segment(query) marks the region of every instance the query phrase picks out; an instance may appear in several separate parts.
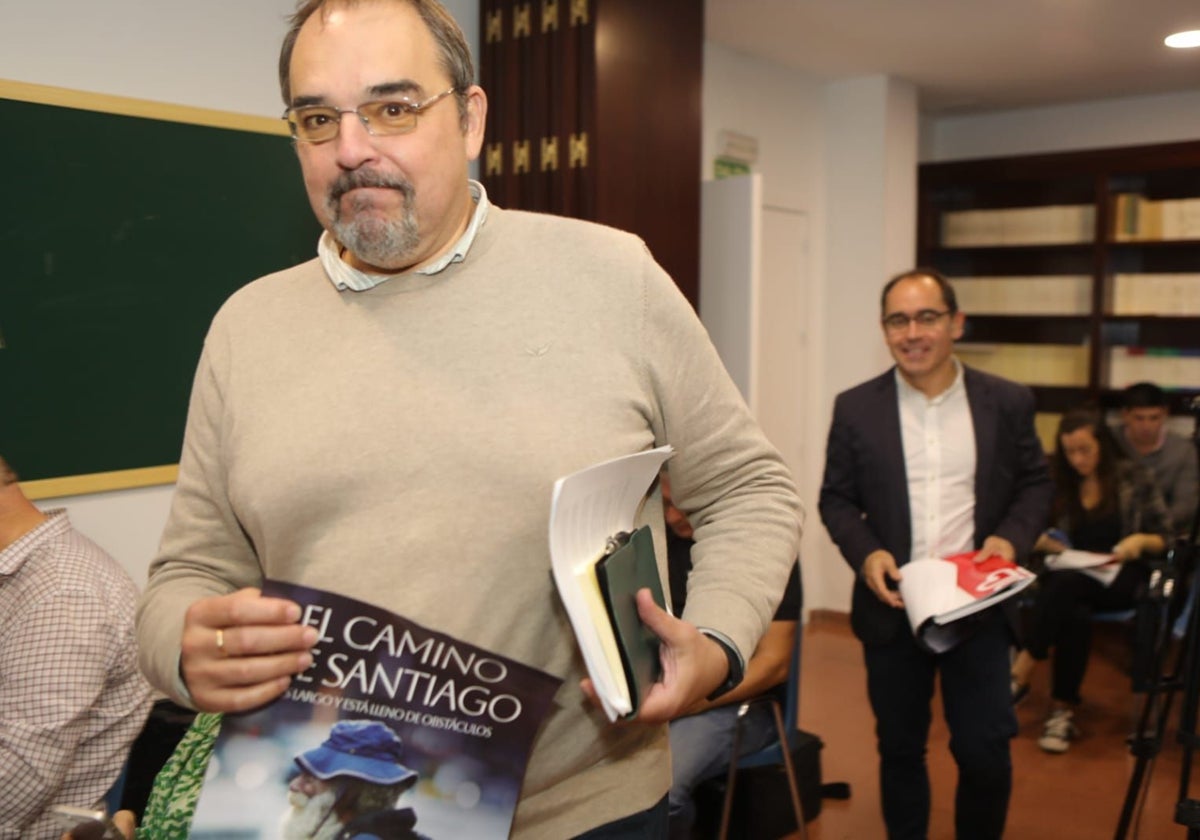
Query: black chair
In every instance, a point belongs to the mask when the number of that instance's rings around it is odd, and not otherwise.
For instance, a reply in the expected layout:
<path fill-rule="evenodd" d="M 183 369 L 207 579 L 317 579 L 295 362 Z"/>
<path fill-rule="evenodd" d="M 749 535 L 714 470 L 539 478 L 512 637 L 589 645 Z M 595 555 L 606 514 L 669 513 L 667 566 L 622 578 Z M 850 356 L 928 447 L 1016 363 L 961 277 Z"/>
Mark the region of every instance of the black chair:
<path fill-rule="evenodd" d="M 784 766 L 791 802 L 801 838 L 807 838 L 805 815 L 792 756 L 799 746 L 801 735 L 798 728 L 799 686 L 803 622 L 797 619 L 786 689 L 786 709 L 782 711 L 774 695 L 763 695 L 743 702 L 739 708 L 733 739 L 718 838 L 724 840 L 728 837 L 730 821 L 733 806 L 736 778 L 739 771 L 756 768 Z M 738 757 L 744 717 L 752 707 L 763 704 L 769 704 L 775 721 L 776 739 L 761 750 Z"/>

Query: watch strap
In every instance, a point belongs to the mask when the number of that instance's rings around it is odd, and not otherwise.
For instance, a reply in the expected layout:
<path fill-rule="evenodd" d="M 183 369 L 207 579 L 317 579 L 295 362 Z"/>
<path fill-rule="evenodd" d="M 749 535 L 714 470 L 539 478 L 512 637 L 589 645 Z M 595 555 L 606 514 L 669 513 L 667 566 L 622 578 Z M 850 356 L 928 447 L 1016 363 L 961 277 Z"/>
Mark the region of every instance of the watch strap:
<path fill-rule="evenodd" d="M 725 681 L 717 686 L 714 690 L 706 699 L 712 701 L 727 693 L 740 684 L 744 676 L 745 664 L 740 652 L 730 639 L 718 631 L 707 628 L 699 628 L 700 632 L 720 645 L 728 660 L 728 675 Z"/>

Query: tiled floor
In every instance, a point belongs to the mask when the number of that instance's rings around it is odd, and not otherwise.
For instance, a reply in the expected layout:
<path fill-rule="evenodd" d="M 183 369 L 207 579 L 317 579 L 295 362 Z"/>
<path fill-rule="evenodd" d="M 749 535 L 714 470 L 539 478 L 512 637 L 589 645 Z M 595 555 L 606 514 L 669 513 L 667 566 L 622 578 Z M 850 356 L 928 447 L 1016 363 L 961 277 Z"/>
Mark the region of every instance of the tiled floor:
<path fill-rule="evenodd" d="M 1076 715 L 1084 736 L 1064 755 L 1047 755 L 1035 745 L 1048 701 L 1048 672 L 1038 671 L 1031 694 L 1019 708 L 1020 734 L 1013 742 L 1014 784 L 1006 837 L 1021 840 L 1067 840 L 1114 837 L 1134 762 L 1124 741 L 1135 723 L 1133 697 L 1125 669 L 1130 645 L 1118 627 L 1100 630 L 1083 690 L 1085 701 Z M 821 816 L 809 825 L 809 840 L 870 840 L 884 837 L 879 805 L 872 717 L 867 703 L 860 645 L 852 635 L 843 614 L 816 614 L 806 629 L 802 677 L 801 726 L 824 739 L 822 766 L 825 781 L 849 781 L 853 793 L 848 801 L 824 801 Z M 1177 725 L 1172 721 L 1162 750 L 1153 768 L 1138 833 L 1133 827 L 1124 836 L 1132 840 L 1186 837 L 1187 830 L 1174 822 L 1175 804 L 1179 797 L 1182 749 L 1176 742 Z M 937 711 L 928 752 L 933 791 L 930 840 L 953 840 L 953 794 L 956 772 L 947 747 L 948 735 Z M 1190 796 L 1200 796 L 1200 786 L 1193 784 Z M 1173 708 L 1178 709 L 1183 699 L 1176 693 Z"/>

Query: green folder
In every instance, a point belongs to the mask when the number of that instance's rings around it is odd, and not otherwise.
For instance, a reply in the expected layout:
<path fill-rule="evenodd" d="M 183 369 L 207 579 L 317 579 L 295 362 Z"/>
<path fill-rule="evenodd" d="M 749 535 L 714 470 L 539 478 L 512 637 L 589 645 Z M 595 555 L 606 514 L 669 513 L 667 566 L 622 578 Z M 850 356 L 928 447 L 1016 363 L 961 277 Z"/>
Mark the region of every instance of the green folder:
<path fill-rule="evenodd" d="M 642 588 L 649 588 L 657 605 L 665 609 L 665 599 L 655 557 L 652 535 L 648 526 L 643 526 L 630 534 L 619 534 L 611 540 L 612 549 L 596 562 L 596 572 L 601 594 L 613 629 L 632 705 L 631 717 L 637 714 L 642 697 L 661 676 L 661 663 L 659 655 L 659 639 L 639 618 L 636 603 L 636 592 Z"/>

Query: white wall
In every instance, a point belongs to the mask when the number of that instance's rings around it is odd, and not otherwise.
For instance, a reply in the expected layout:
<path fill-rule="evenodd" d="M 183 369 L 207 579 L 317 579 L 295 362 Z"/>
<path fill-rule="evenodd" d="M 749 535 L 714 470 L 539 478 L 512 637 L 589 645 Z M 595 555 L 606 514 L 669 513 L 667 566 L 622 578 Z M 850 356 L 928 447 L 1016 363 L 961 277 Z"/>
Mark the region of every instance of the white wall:
<path fill-rule="evenodd" d="M 792 464 L 808 514 L 802 550 L 806 608 L 848 609 L 852 575 L 822 527 L 816 508 L 834 394 L 886 368 L 891 363 L 878 331 L 874 302 L 885 277 L 912 264 L 915 245 L 915 171 L 918 131 L 915 90 L 907 83 L 881 76 L 830 83 L 710 43 L 706 45 L 702 153 L 705 177 L 710 177 L 720 131 L 731 130 L 757 138 L 763 202 L 805 215 L 809 239 L 808 264 L 796 280 L 808 279 L 801 296 L 806 314 L 801 337 L 804 426 L 799 465 Z M 788 396 L 760 393 L 760 413 L 763 400 Z M 762 359 L 763 366 L 788 363 L 784 360 Z"/>
<path fill-rule="evenodd" d="M 704 50 L 704 81 L 702 103 L 702 179 L 712 179 L 719 134 L 722 130 L 732 130 L 758 139 L 759 160 L 754 170 L 763 174 L 763 202 L 768 205 L 814 211 L 824 202 L 819 187 L 822 175 L 821 157 L 824 143 L 822 128 L 823 88 L 820 82 L 805 75 L 707 41 Z"/>
<path fill-rule="evenodd" d="M 277 58 L 286 18 L 296 6 L 294 0 L 208 0 L 204 3 L 180 0 L 41 0 L 23 3 L 0 3 L 0 79 L 10 80 L 276 118 L 283 110 L 278 88 Z M 162 486 L 37 501 L 40 508 L 66 507 L 75 525 L 119 560 L 139 585 L 144 580 L 166 518 L 173 487 Z M 458 20 L 474 49 L 478 42 L 478 0 L 442 0 Z"/>
<path fill-rule="evenodd" d="M 282 111 L 276 75 L 276 63 L 285 17 L 294 7 L 292 0 L 210 0 L 202 3 L 173 0 L 112 0 L 103 4 L 78 0 L 40 0 L 19 5 L 20 13 L 7 12 L 0 30 L 0 78 L 264 116 L 278 116 Z"/>
<path fill-rule="evenodd" d="M 759 159 L 753 170 L 761 176 L 761 204 L 802 220 L 807 239 L 807 264 L 796 271 L 795 282 L 805 287 L 795 291 L 805 315 L 795 338 L 803 359 L 794 374 L 800 378 L 805 425 L 798 448 L 794 441 L 774 440 L 781 450 L 800 453 L 789 458 L 808 515 L 801 552 L 806 608 L 825 605 L 820 569 L 823 551 L 816 540 L 823 535 L 816 508 L 827 419 L 819 408 L 824 390 L 824 359 L 819 350 L 825 340 L 824 297 L 825 211 L 824 160 L 826 137 L 823 129 L 825 102 L 822 82 L 804 75 L 712 43 L 706 43 L 704 61 L 702 178 L 711 179 L 721 131 L 731 130 L 757 139 Z M 765 400 L 789 398 L 785 390 L 778 394 L 759 394 L 760 413 L 787 414 L 760 404 Z M 790 360 L 762 359 L 763 367 L 790 365 Z M 835 606 L 844 610 L 849 602 Z M 762 260 L 771 261 L 769 253 Z"/>
<path fill-rule="evenodd" d="M 827 218 L 824 320 L 828 327 L 820 356 L 826 372 L 819 408 L 820 430 L 827 435 L 835 394 L 884 371 L 892 364 L 878 325 L 878 292 L 887 278 L 914 265 L 916 232 L 916 166 L 919 125 L 915 89 L 908 83 L 882 75 L 834 81 L 825 87 L 827 149 L 824 160 Z M 814 548 L 809 602 L 812 607 L 846 610 L 849 606 L 853 575 L 821 525 L 813 521 L 809 544 Z M 814 466 L 824 469 L 824 447 L 814 457 Z"/>
<path fill-rule="evenodd" d="M 921 157 L 926 162 L 1185 141 L 1200 140 L 1200 90 L 1189 92 L 1113 99 L 1075 104 L 929 119 L 923 125 Z"/>

